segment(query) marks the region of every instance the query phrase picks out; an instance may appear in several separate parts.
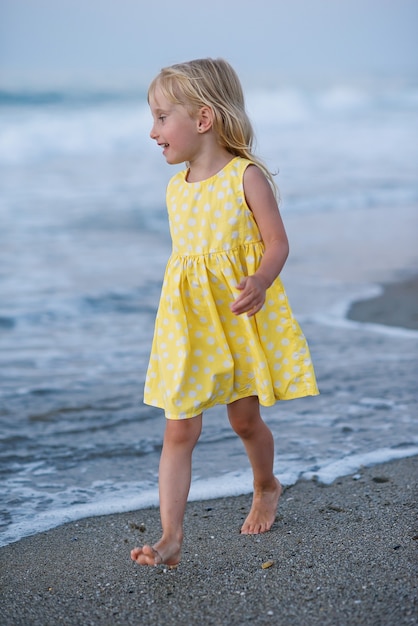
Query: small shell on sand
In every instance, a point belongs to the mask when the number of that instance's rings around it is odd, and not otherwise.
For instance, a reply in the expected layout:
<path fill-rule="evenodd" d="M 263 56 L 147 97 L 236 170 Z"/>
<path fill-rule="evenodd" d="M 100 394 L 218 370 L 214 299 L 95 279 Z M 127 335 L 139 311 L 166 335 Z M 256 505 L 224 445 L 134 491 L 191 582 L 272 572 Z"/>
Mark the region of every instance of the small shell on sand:
<path fill-rule="evenodd" d="M 262 569 L 267 569 L 273 566 L 274 565 L 274 561 L 272 560 L 268 560 L 261 565 Z"/>

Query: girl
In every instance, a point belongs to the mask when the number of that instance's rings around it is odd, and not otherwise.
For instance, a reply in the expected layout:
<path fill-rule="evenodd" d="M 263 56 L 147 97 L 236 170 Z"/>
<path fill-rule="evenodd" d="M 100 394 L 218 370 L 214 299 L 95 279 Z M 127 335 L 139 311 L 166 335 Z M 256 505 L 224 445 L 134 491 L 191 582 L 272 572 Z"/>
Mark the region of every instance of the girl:
<path fill-rule="evenodd" d="M 259 405 L 272 406 L 276 401 L 318 394 L 318 390 L 306 340 L 292 314 L 279 276 L 288 255 L 288 241 L 275 197 L 275 185 L 268 170 L 252 153 L 253 131 L 245 110 L 243 93 L 237 74 L 225 60 L 200 59 L 163 69 L 150 85 L 148 99 L 153 118 L 151 136 L 161 148 L 166 161 L 171 164 L 187 163 L 187 169 L 173 176 L 167 188 L 167 203 L 173 247 L 164 277 L 144 395 L 144 403 L 163 408 L 167 419 L 160 463 L 159 482 L 162 537 L 155 545 L 132 549 L 131 558 L 139 564 L 176 566 L 180 561 L 183 536 L 183 520 L 190 486 L 192 453 L 201 431 L 203 410 L 220 403 L 226 405 L 231 426 L 243 442 L 253 471 L 254 487 L 252 507 L 241 529 L 243 534 L 258 534 L 269 530 L 273 524 L 282 487 L 273 474 L 274 446 L 272 434 L 260 416 Z"/>

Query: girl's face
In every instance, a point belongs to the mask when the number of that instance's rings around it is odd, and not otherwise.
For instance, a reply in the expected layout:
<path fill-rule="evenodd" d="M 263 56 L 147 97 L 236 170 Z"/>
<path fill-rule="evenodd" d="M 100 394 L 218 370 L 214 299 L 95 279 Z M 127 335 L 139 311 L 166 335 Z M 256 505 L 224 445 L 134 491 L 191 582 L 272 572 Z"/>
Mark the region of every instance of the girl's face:
<path fill-rule="evenodd" d="M 201 143 L 200 141 L 201 135 L 198 130 L 199 124 L 197 117 L 193 118 L 184 106 L 172 103 L 164 96 L 158 85 L 149 98 L 150 107 L 153 118 L 153 125 L 149 135 L 163 148 L 163 153 L 168 164 L 178 164 L 184 162 L 191 162 L 196 157 Z"/>

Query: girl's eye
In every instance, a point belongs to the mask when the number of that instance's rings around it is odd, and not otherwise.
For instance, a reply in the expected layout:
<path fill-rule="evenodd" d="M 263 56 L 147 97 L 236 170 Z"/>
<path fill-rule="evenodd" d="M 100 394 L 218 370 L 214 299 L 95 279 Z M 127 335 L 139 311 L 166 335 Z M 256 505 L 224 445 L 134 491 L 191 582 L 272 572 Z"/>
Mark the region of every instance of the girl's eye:
<path fill-rule="evenodd" d="M 164 122 L 166 118 L 166 116 L 162 115 L 157 118 L 162 122 Z"/>

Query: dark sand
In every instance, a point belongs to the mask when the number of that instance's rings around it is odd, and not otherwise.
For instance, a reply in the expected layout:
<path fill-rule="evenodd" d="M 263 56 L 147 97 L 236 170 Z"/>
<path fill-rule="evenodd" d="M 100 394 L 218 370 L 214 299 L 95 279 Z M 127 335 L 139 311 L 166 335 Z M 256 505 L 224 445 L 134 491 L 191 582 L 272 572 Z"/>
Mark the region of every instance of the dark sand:
<path fill-rule="evenodd" d="M 401 282 L 387 284 L 382 286 L 384 290 L 382 294 L 374 298 L 357 302 L 352 305 L 348 313 L 348 318 L 353 320 L 401 327 L 418 330 L 418 276 Z"/>
<path fill-rule="evenodd" d="M 303 626 L 398 626 L 418 624 L 418 558 L 417 490 L 418 456 L 362 470 L 356 475 L 341 478 L 328 487 L 312 481 L 300 481 L 283 493 L 276 522 L 270 532 L 260 536 L 240 536 L 239 528 L 250 506 L 251 495 L 189 503 L 185 523 L 186 536 L 182 564 L 172 572 L 162 567 L 142 568 L 131 562 L 129 552 L 132 547 L 157 540 L 160 532 L 159 514 L 157 508 L 82 520 L 22 540 L 0 549 L 1 572 L 0 577 L 1 593 L 0 622 L 2 626 L 148 625 L 165 626 L 272 624 Z M 388 286 L 382 297 L 356 304 L 349 315 L 358 320 L 417 328 L 416 292 L 418 284 L 416 280 Z M 268 569 L 261 566 L 268 561 L 274 562 Z"/>
<path fill-rule="evenodd" d="M 159 514 L 156 508 L 82 520 L 17 542 L 1 549 L 1 624 L 5 626 L 106 624 L 111 625 L 220 625 L 263 624 L 340 626 L 357 624 L 396 626 L 418 624 L 417 590 L 418 584 L 417 560 L 418 534 L 416 511 L 418 456 L 359 471 L 358 476 L 339 479 L 329 487 L 310 481 L 301 481 L 284 491 L 277 521 L 270 532 L 260 536 L 241 536 L 238 531 L 250 504 L 250 495 L 189 503 L 185 522 L 186 538 L 182 562 L 176 571 L 162 567 L 140 567 L 130 561 L 129 551 L 134 545 L 155 541 L 159 535 Z M 269 560 L 274 564 L 265 570 L 261 566 Z"/>

